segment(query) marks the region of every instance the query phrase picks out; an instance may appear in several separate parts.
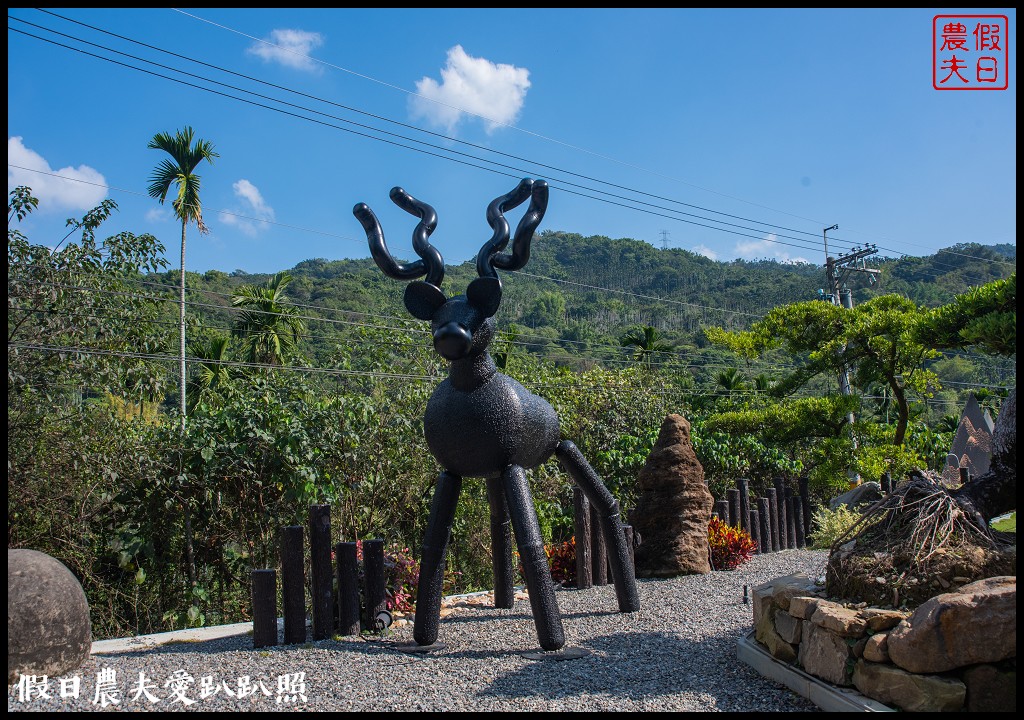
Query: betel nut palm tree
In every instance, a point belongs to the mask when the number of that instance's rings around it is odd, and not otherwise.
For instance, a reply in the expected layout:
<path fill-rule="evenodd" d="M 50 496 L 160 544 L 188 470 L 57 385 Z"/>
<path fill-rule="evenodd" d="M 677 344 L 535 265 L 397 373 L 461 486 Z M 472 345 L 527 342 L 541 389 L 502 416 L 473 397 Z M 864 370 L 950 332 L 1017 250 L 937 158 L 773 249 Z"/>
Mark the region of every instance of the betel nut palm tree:
<path fill-rule="evenodd" d="M 298 307 L 286 303 L 285 290 L 293 278 L 286 270 L 270 278 L 265 285 L 243 285 L 233 292 L 231 302 L 239 311 L 233 326 L 233 334 L 240 342 L 244 356 L 249 363 L 260 365 L 283 365 L 286 360 L 297 352 L 299 341 L 305 329 L 305 324 L 298 314 Z"/>
<path fill-rule="evenodd" d="M 179 316 L 180 341 L 179 345 L 180 399 L 181 422 L 184 430 L 186 416 L 185 317 L 185 274 L 186 230 L 189 223 L 194 222 L 202 235 L 209 231 L 203 220 L 200 198 L 200 177 L 196 172 L 197 166 L 204 160 L 212 164 L 214 159 L 219 156 L 210 142 L 195 138 L 193 129 L 187 126 L 173 135 L 161 132 L 154 135 L 147 148 L 165 151 L 171 157 L 163 159 L 150 176 L 149 195 L 159 200 L 161 204 L 165 202 L 172 186 L 176 184 L 176 195 L 172 202 L 173 213 L 181 222 L 181 250 Z"/>
<path fill-rule="evenodd" d="M 633 348 L 633 358 L 641 362 L 649 369 L 652 364 L 653 354 L 673 352 L 674 348 L 671 344 L 664 342 L 660 332 L 652 326 L 643 326 L 630 329 L 620 338 L 620 347 Z"/>

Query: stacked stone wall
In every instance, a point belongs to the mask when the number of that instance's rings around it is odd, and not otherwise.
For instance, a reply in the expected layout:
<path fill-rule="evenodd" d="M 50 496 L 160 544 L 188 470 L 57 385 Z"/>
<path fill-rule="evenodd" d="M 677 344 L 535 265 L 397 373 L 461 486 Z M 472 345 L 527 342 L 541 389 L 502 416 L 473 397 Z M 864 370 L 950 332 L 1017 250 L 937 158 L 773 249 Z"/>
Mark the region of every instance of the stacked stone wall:
<path fill-rule="evenodd" d="M 754 588 L 752 598 L 756 642 L 779 661 L 799 666 L 803 671 L 837 687 L 852 688 L 869 698 L 903 711 L 957 711 L 980 712 L 1016 711 L 1016 576 L 991 577 L 936 596 L 912 612 L 840 603 L 824 598 L 822 588 L 805 575 L 795 573 Z"/>

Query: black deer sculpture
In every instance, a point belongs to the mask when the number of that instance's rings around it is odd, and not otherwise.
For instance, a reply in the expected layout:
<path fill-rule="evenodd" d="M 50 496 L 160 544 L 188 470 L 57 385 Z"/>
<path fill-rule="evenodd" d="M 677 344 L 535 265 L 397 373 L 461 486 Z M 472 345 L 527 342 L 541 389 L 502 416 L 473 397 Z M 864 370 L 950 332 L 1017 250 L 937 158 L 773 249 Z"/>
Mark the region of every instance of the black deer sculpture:
<path fill-rule="evenodd" d="M 529 599 L 541 647 L 547 651 L 559 651 L 566 642 L 526 471 L 540 465 L 554 455 L 598 511 L 607 547 L 619 609 L 628 613 L 640 609 L 633 566 L 619 515 L 619 505 L 573 442 L 561 439 L 558 417 L 548 402 L 525 389 L 519 382 L 499 372 L 487 349 L 496 332 L 493 317 L 501 303 L 502 285 L 496 270 L 519 270 L 527 264 L 533 235 L 547 208 L 548 184 L 542 180 L 523 179 L 514 190 L 490 202 L 486 218 L 494 233 L 479 251 L 476 264 L 479 277 L 470 282 L 464 295 L 446 298 L 441 289 L 444 272 L 443 256 L 427 241 L 438 223 L 434 209 L 395 186 L 389 194 L 394 203 L 420 220 L 413 233 L 413 247 L 420 260 L 402 264 L 393 259 L 376 216 L 366 204 L 358 203 L 352 211 L 365 230 L 374 262 L 389 278 L 414 281 L 405 288 L 404 303 L 414 318 L 431 321 L 434 349 L 450 363 L 449 377 L 440 384 L 430 398 L 424 418 L 424 434 L 431 452 L 443 468 L 437 481 L 423 544 L 414 625 L 414 640 L 423 651 L 437 644 L 445 555 L 463 478 L 485 478 L 490 509 L 496 608 L 511 608 L 514 602 L 510 520 L 525 573 Z M 516 229 L 510 254 L 502 252 L 510 241 L 510 226 L 503 214 L 528 199 L 532 200 Z"/>

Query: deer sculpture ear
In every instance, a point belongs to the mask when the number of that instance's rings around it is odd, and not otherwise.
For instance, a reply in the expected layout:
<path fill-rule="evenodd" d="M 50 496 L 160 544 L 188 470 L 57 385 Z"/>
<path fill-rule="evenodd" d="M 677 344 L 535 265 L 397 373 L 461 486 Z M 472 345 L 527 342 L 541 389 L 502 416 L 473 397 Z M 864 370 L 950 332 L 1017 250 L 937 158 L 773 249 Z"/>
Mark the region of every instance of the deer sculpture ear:
<path fill-rule="evenodd" d="M 415 317 L 422 320 L 431 320 L 436 310 L 448 301 L 438 287 L 423 281 L 415 281 L 407 285 L 404 296 L 404 300 L 407 310 Z"/>
<path fill-rule="evenodd" d="M 501 301 L 502 291 L 500 279 L 496 277 L 479 277 L 471 282 L 467 288 L 466 294 L 468 302 L 486 317 L 491 317 L 496 313 Z"/>

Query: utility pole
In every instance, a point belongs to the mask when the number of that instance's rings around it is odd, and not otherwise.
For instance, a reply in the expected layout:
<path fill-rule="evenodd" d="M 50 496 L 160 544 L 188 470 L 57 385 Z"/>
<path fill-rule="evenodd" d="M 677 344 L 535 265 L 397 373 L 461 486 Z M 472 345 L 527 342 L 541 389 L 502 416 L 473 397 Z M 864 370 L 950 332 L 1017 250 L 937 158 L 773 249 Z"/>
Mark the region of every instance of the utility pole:
<path fill-rule="evenodd" d="M 826 256 L 826 276 L 828 291 L 827 299 L 835 305 L 852 310 L 853 306 L 852 292 L 846 285 L 846 281 L 852 272 L 862 272 L 868 274 L 869 284 L 874 284 L 881 270 L 866 267 L 865 258 L 878 252 L 876 246 L 869 244 L 862 248 L 854 247 L 851 252 L 838 258 L 829 257 L 827 243 L 827 231 L 839 229 L 837 224 L 823 229 L 823 238 Z M 852 394 L 847 367 L 842 367 L 838 378 L 841 392 L 845 397 Z M 853 434 L 854 415 L 851 411 L 846 417 L 851 430 L 851 439 L 856 450 L 856 438 Z M 860 476 L 851 470 L 849 474 L 851 484 L 860 485 Z"/>
<path fill-rule="evenodd" d="M 667 230 L 661 230 L 662 239 L 661 240 L 663 249 L 668 249 L 668 236 L 669 234 Z"/>

